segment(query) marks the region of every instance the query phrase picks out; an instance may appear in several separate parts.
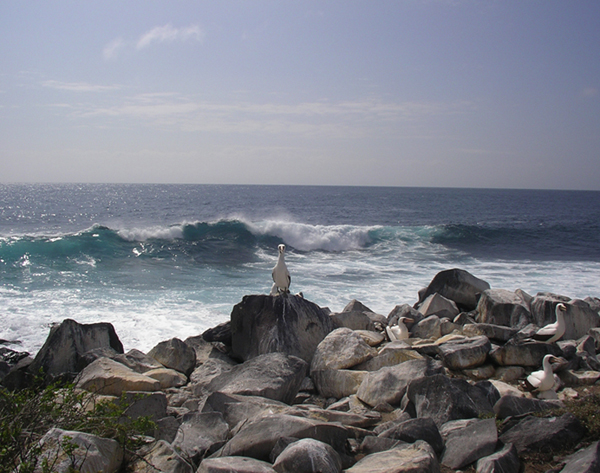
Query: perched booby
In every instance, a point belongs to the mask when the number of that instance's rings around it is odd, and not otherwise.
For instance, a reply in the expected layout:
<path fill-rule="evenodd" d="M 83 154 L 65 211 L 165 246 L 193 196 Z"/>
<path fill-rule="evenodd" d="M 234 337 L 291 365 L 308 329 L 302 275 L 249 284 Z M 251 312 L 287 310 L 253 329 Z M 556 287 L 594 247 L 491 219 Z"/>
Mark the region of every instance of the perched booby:
<path fill-rule="evenodd" d="M 532 372 L 526 379 L 523 386 L 529 391 L 533 391 L 542 392 L 551 390 L 555 384 L 554 374 L 551 362 L 560 362 L 560 359 L 550 354 L 544 356 L 542 364 L 543 369 L 538 371 Z"/>
<path fill-rule="evenodd" d="M 395 325 L 393 324 L 386 327 L 386 332 L 390 340 L 390 341 L 399 340 L 403 340 L 409 338 L 410 334 L 405 322 L 409 323 L 413 323 L 414 321 L 413 319 L 406 317 L 400 317 Z"/>
<path fill-rule="evenodd" d="M 277 263 L 272 271 L 272 276 L 274 284 L 270 294 L 281 292 L 285 293 L 289 292 L 289 288 L 291 281 L 291 277 L 284 260 L 285 246 L 283 243 L 278 246 L 279 255 Z"/>
<path fill-rule="evenodd" d="M 567 309 L 565 304 L 560 303 L 556 305 L 555 314 L 556 312 L 556 322 L 545 326 L 538 330 L 532 337 L 536 340 L 544 341 L 548 343 L 552 343 L 560 339 L 564 335 L 565 329 L 565 324 L 564 315 Z"/>

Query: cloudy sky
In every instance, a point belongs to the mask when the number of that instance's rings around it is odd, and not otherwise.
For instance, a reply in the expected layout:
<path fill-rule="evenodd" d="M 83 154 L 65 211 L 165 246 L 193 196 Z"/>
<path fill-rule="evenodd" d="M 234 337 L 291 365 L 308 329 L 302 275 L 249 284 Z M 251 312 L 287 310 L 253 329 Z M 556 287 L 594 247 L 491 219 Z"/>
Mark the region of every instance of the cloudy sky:
<path fill-rule="evenodd" d="M 588 189 L 600 190 L 600 3 L 596 0 L 302 0 L 138 1 L 106 0 L 33 2 L 0 0 L 0 182 L 128 182 L 427 186 Z"/>

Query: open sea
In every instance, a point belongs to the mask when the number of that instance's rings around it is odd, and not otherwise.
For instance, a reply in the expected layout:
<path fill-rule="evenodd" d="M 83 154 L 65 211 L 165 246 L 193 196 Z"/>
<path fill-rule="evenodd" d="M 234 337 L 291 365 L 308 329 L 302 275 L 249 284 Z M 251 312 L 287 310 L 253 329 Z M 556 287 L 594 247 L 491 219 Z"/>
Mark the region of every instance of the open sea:
<path fill-rule="evenodd" d="M 229 319 L 232 308 L 247 294 L 269 293 L 272 284 L 271 270 L 277 260 L 277 244 L 286 243 L 286 261 L 292 277 L 291 291 L 333 311 L 341 311 L 348 302 L 356 298 L 374 311 L 386 316 L 398 303 L 415 304 L 419 291 L 441 270 L 459 267 L 489 282 L 493 288 L 522 289 L 531 294 L 548 291 L 575 298 L 600 297 L 600 191 L 505 190 L 417 188 L 272 186 L 59 184 L 0 184 L 0 339 L 21 342 L 6 346 L 35 354 L 46 339 L 50 325 L 69 317 L 81 323 L 112 322 L 126 350 L 136 348 L 146 352 L 159 342 L 173 337 L 188 338 Z"/>

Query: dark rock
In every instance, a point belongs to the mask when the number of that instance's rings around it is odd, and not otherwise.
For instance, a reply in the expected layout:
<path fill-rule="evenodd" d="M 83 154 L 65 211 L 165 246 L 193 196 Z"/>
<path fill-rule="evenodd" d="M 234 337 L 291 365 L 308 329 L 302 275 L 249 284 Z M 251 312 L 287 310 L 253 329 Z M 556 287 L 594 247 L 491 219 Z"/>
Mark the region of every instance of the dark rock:
<path fill-rule="evenodd" d="M 20 360 L 30 355 L 28 352 L 21 352 L 17 351 L 4 347 L 0 347 L 0 362 L 5 362 L 9 366 L 13 366 L 17 364 Z"/>
<path fill-rule="evenodd" d="M 454 370 L 460 370 L 473 368 L 484 364 L 487 358 L 488 353 L 491 348 L 491 344 L 489 340 L 486 336 L 478 336 L 476 337 L 456 340 L 452 340 L 445 343 L 440 344 L 438 348 L 438 354 L 447 368 Z"/>
<path fill-rule="evenodd" d="M 232 335 L 231 322 L 227 321 L 205 331 L 201 336 L 205 341 L 210 342 L 219 342 L 223 343 L 228 346 L 231 346 L 232 342 Z"/>
<path fill-rule="evenodd" d="M 517 330 L 511 327 L 485 323 L 475 323 L 462 326 L 464 335 L 471 337 L 478 335 L 484 335 L 489 339 L 501 343 L 507 343 L 517 332 Z"/>
<path fill-rule="evenodd" d="M 451 420 L 461 419 L 476 418 L 482 415 L 493 414 L 493 410 L 484 391 L 462 379 L 448 377 L 441 374 L 415 379 L 409 383 L 406 392 L 407 398 L 413 403 L 417 417 L 431 417 L 438 427 Z"/>
<path fill-rule="evenodd" d="M 488 380 L 483 380 L 476 383 L 475 382 L 475 386 L 482 391 L 487 399 L 491 406 L 495 405 L 501 397 L 500 393 L 494 384 Z"/>
<path fill-rule="evenodd" d="M 339 473 L 342 468 L 342 463 L 339 454 L 328 444 L 312 439 L 306 438 L 290 444 L 277 458 L 273 465 L 273 469 L 279 473 L 312 473 L 317 471 L 321 473 Z"/>
<path fill-rule="evenodd" d="M 370 454 L 384 451 L 389 450 L 400 445 L 405 445 L 409 443 L 392 438 L 376 436 L 366 436 L 361 443 L 359 449 L 360 453 L 366 455 L 370 455 Z"/>
<path fill-rule="evenodd" d="M 493 346 L 489 354 L 494 363 L 501 366 L 520 366 L 536 368 L 541 367 L 544 356 L 550 354 L 557 356 L 561 356 L 562 352 L 556 344 L 552 344 L 536 341 L 526 341 L 520 342 L 513 339 L 504 345 L 500 346 Z"/>
<path fill-rule="evenodd" d="M 408 443 L 413 443 L 418 440 L 424 440 L 432 446 L 437 455 L 440 455 L 444 447 L 444 443 L 437 426 L 431 418 L 423 417 L 424 418 L 409 419 L 379 434 L 379 437 L 390 438 L 404 441 Z"/>
<path fill-rule="evenodd" d="M 175 439 L 180 426 L 180 422 L 176 418 L 172 416 L 166 416 L 162 418 L 155 421 L 156 429 L 152 436 L 157 440 L 163 440 L 171 444 Z"/>
<path fill-rule="evenodd" d="M 125 394 L 125 400 L 128 406 L 124 413 L 125 416 L 131 419 L 136 419 L 142 416 L 146 416 L 154 421 L 166 417 L 167 413 L 167 400 L 166 395 L 162 392 L 155 392 L 151 393 L 143 392 L 134 392 L 130 391 Z"/>
<path fill-rule="evenodd" d="M 542 418 L 533 416 L 529 416 L 524 418 L 501 433 L 499 438 L 504 444 L 513 443 L 519 453 L 540 451 L 545 450 L 561 450 L 576 444 L 582 439 L 585 433 L 585 428 L 577 418 L 571 413 L 567 413 L 559 417 Z"/>
<path fill-rule="evenodd" d="M 233 394 L 256 395 L 284 402 L 288 404 L 292 402 L 297 393 L 302 382 L 307 373 L 308 366 L 306 362 L 296 356 L 288 356 L 282 353 L 271 353 L 261 355 L 234 367 L 230 370 L 222 373 L 211 380 L 205 388 L 209 393 L 220 391 L 227 394 Z"/>
<path fill-rule="evenodd" d="M 514 416 L 518 416 L 538 412 L 543 412 L 548 410 L 557 408 L 562 406 L 562 403 L 558 401 L 535 399 L 508 395 L 500 398 L 494 405 L 493 409 L 498 418 L 502 419 Z"/>
<path fill-rule="evenodd" d="M 164 440 L 159 440 L 143 447 L 137 452 L 129 466 L 132 472 L 144 472 L 153 473 L 158 472 L 181 473 L 193 473 L 194 470 L 190 464 L 182 458 L 172 445 Z"/>
<path fill-rule="evenodd" d="M 299 296 L 288 294 L 279 296 L 259 295 L 245 296 L 240 303 L 234 306 L 231 315 L 232 349 L 232 357 L 245 361 L 266 353 L 279 352 L 299 357 L 310 364 L 315 350 L 318 345 L 333 328 L 333 324 L 328 314 L 317 305 Z"/>
<path fill-rule="evenodd" d="M 406 322 L 405 324 L 410 330 L 414 323 L 417 323 L 424 318 L 423 314 L 408 304 L 396 305 L 393 310 L 389 313 L 387 317 L 387 321 L 388 325 L 396 324 L 400 317 L 407 317 L 415 321 L 411 323 Z"/>
<path fill-rule="evenodd" d="M 122 364 L 139 373 L 144 373 L 151 370 L 164 367 L 163 365 L 153 358 L 136 349 L 131 349 L 127 353 L 121 354 L 111 357 L 114 360 Z"/>
<path fill-rule="evenodd" d="M 596 441 L 586 448 L 579 450 L 565 459 L 566 463 L 564 467 L 561 471 L 561 473 L 596 473 L 600 471 L 600 443 Z"/>
<path fill-rule="evenodd" d="M 438 273 L 433 279 L 425 290 L 419 294 L 419 304 L 432 294 L 437 293 L 453 301 L 458 305 L 467 310 L 473 310 L 477 305 L 479 294 L 491 287 L 488 283 L 476 277 L 464 270 L 455 268 Z"/>
<path fill-rule="evenodd" d="M 516 293 L 502 289 L 488 289 L 482 293 L 477 306 L 478 317 L 476 322 L 505 326 L 519 329 L 524 327 L 532 321 L 532 317 L 526 304 Z"/>
<path fill-rule="evenodd" d="M 46 376 L 55 377 L 62 374 L 75 374 L 79 372 L 82 365 L 82 358 L 85 353 L 94 349 L 108 347 L 119 353 L 123 353 L 123 347 L 111 323 L 80 324 L 70 319 L 65 319 L 61 324 L 53 326 L 44 344 L 29 367 L 30 373 L 37 373 L 41 368 Z"/>
<path fill-rule="evenodd" d="M 187 458 L 197 465 L 201 462 L 204 457 L 209 455 L 215 451 L 223 445 L 227 439 L 229 428 L 222 415 L 216 412 L 204 413 L 195 412 L 184 415 L 182 421 L 172 445 Z"/>
<path fill-rule="evenodd" d="M 516 472 L 520 471 L 520 461 L 515 447 L 511 444 L 507 444 L 499 451 L 486 457 L 482 458 L 477 461 L 476 469 L 477 473 L 503 473 Z"/>
<path fill-rule="evenodd" d="M 195 350 L 176 337 L 169 340 L 161 342 L 148 352 L 148 356 L 153 358 L 166 367 L 173 369 L 189 376 L 195 367 L 196 361 Z"/>
<path fill-rule="evenodd" d="M 444 440 L 445 447 L 443 455 L 441 459 L 441 463 L 453 469 L 460 469 L 486 456 L 491 454 L 495 451 L 498 439 L 496 424 L 494 418 L 482 420 L 476 419 L 466 421 L 462 420 L 452 421 L 444 424 L 440 430 Z"/>

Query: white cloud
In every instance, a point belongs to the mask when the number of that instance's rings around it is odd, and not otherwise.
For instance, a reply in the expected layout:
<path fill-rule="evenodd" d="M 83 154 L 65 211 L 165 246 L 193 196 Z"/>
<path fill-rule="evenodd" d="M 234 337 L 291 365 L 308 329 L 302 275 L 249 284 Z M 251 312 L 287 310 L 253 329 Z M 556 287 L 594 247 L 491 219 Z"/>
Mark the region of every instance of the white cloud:
<path fill-rule="evenodd" d="M 119 51 L 126 45 L 122 38 L 116 38 L 105 46 L 103 50 L 103 56 L 105 60 L 109 60 L 113 59 L 117 56 Z"/>
<path fill-rule="evenodd" d="M 77 92 L 101 92 L 120 89 L 120 86 L 115 85 L 111 86 L 107 86 L 91 84 L 83 82 L 64 82 L 53 80 L 48 80 L 43 82 L 41 86 L 61 90 L 65 90 Z"/>
<path fill-rule="evenodd" d="M 196 25 L 180 28 L 175 28 L 170 23 L 163 26 L 156 27 L 140 36 L 136 46 L 138 50 L 146 47 L 155 42 L 159 43 L 168 42 L 193 40 L 198 41 L 202 41 L 205 34 L 200 27 Z"/>

